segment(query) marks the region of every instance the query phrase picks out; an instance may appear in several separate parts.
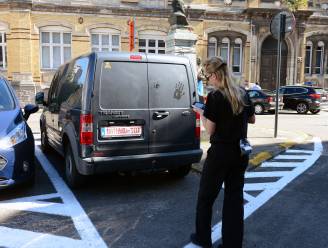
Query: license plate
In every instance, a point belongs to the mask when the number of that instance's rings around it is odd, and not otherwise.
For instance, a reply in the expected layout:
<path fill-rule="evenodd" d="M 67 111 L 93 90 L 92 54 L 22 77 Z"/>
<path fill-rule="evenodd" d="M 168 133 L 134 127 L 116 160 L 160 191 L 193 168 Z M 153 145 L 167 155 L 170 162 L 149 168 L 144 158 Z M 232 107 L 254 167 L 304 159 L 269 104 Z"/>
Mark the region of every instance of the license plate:
<path fill-rule="evenodd" d="M 105 138 L 109 138 L 128 137 L 140 137 L 142 133 L 142 127 L 140 126 L 112 126 L 110 127 L 102 127 L 101 130 L 101 137 Z"/>

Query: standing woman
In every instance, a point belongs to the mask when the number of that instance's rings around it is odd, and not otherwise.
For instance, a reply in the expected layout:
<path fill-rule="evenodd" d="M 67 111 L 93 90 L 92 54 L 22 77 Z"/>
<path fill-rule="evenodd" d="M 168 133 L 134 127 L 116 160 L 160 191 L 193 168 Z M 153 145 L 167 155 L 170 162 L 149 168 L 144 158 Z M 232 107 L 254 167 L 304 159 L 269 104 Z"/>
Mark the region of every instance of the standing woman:
<path fill-rule="evenodd" d="M 196 232 L 191 235 L 191 242 L 202 247 L 212 247 L 211 232 L 212 207 L 224 182 L 224 200 L 222 214 L 222 243 L 218 247 L 231 248 L 241 248 L 243 239 L 243 217 L 244 213 L 243 204 L 243 196 L 244 176 L 246 168 L 248 164 L 248 155 L 242 156 L 239 143 L 241 139 L 247 137 L 247 123 L 255 123 L 254 109 L 246 91 L 233 82 L 229 74 L 228 66 L 218 57 L 213 57 L 204 62 L 205 74 L 209 82 L 216 90 L 208 94 L 205 110 L 194 108 L 194 110 L 200 114 L 206 130 L 210 137 L 211 146 L 208 151 L 200 182 L 196 213 Z"/>

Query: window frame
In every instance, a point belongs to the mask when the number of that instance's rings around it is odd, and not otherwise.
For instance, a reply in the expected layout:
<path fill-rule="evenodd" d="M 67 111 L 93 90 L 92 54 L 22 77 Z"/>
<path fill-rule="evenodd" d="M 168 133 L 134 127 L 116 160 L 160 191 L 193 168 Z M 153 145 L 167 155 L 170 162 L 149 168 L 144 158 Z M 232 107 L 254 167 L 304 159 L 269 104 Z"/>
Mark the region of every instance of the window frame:
<path fill-rule="evenodd" d="M 106 29 L 99 28 L 91 30 L 90 35 L 90 39 L 91 51 L 103 51 L 104 47 L 106 49 L 108 49 L 108 51 L 113 51 L 115 49 L 114 51 L 118 51 L 119 53 L 121 50 L 121 35 L 120 31 L 107 28 Z M 106 35 L 107 35 L 109 40 L 109 44 L 107 45 L 103 45 L 102 42 L 102 37 Z M 92 41 L 92 36 L 94 35 L 98 35 L 98 44 L 96 45 L 94 45 Z M 118 36 L 119 39 L 117 47 L 116 44 L 114 47 L 113 42 L 113 36 Z M 96 50 L 93 49 L 98 49 Z"/>
<path fill-rule="evenodd" d="M 148 37 L 146 38 L 138 38 L 138 51 L 141 52 L 143 52 L 139 50 L 145 50 L 144 53 L 149 54 L 166 54 L 166 44 L 165 39 L 160 38 L 156 37 Z M 154 40 L 155 42 L 155 47 L 149 47 L 149 40 Z M 140 42 L 140 40 L 145 40 L 145 42 L 146 46 L 139 46 Z M 159 41 L 163 41 L 165 46 L 160 48 L 158 45 L 159 43 Z M 155 53 L 149 53 L 149 50 L 155 50 Z M 164 51 L 164 53 L 159 53 L 159 51 Z"/>
<path fill-rule="evenodd" d="M 233 45 L 232 63 L 232 72 L 235 74 L 241 74 L 242 72 L 242 63 L 243 55 L 242 57 L 243 53 L 243 46 L 242 48 L 243 43 L 241 38 L 236 38 Z M 239 45 L 239 48 L 236 49 L 239 49 L 239 64 L 234 64 L 234 57 L 235 53 L 236 45 Z M 240 68 L 239 69 L 239 70 L 235 72 L 234 69 L 235 66 Z"/>
<path fill-rule="evenodd" d="M 222 56 L 222 48 L 226 48 L 227 50 L 227 58 L 226 62 L 229 66 L 230 64 L 230 39 L 227 37 L 223 37 L 225 38 L 222 38 L 219 51 L 220 51 L 220 57 L 224 58 Z M 227 47 L 223 47 L 223 44 L 227 44 Z"/>
<path fill-rule="evenodd" d="M 47 29 L 46 28 L 40 30 L 40 66 L 41 69 L 50 70 L 56 69 L 60 67 L 63 64 L 71 59 L 72 55 L 72 32 L 65 29 L 66 30 L 60 29 L 53 29 L 55 28 Z M 53 51 L 54 47 L 59 47 L 60 49 L 60 65 L 57 67 L 54 66 L 54 62 Z M 43 47 L 48 47 L 50 51 L 49 52 L 49 63 L 50 61 L 49 67 L 45 67 L 44 65 L 43 56 Z M 60 43 L 53 43 L 53 34 L 55 33 L 59 33 L 60 35 Z M 44 33 L 48 33 L 49 35 L 49 42 L 47 43 L 42 41 L 42 34 Z M 64 34 L 69 34 L 70 36 L 70 43 L 65 45 L 64 41 Z M 69 59 L 65 61 L 65 48 L 70 48 L 70 54 Z"/>
<path fill-rule="evenodd" d="M 307 75 L 311 75 L 312 73 L 312 67 L 313 51 L 313 45 L 312 41 L 307 41 L 305 49 L 305 58 L 304 69 L 304 73 Z M 307 67 L 306 63 L 307 59 L 307 54 L 308 50 L 310 55 L 309 61 L 309 65 Z M 309 46 L 309 50 L 308 48 Z M 308 73 L 307 71 L 308 69 Z"/>
<path fill-rule="evenodd" d="M 324 43 L 321 41 L 320 40 L 317 44 L 315 52 L 316 52 L 316 57 L 315 57 L 316 59 L 314 69 L 314 74 L 316 74 L 321 75 L 323 71 L 324 55 Z M 317 62 L 317 52 L 320 52 L 320 64 L 318 67 Z M 318 69 L 318 73 L 317 71 Z"/>
<path fill-rule="evenodd" d="M 0 31 L 1 38 L 0 49 L 2 49 L 3 61 L 0 62 L 2 62 L 2 66 L 0 66 L 0 70 L 6 70 L 7 68 L 7 45 L 6 32 L 4 31 Z"/>
<path fill-rule="evenodd" d="M 218 52 L 217 42 L 217 38 L 215 37 L 210 37 L 208 41 L 208 57 L 210 57 L 209 51 L 209 47 L 212 46 L 214 46 L 214 56 L 217 56 Z"/>

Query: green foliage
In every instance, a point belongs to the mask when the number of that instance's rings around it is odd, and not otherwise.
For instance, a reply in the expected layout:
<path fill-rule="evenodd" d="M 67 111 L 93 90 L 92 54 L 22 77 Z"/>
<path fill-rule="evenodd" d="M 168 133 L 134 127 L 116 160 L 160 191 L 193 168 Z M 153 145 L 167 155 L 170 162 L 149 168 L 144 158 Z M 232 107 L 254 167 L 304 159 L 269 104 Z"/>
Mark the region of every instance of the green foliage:
<path fill-rule="evenodd" d="M 308 0 L 282 0 L 282 3 L 286 5 L 287 6 L 289 10 L 294 12 L 300 9 L 302 9 L 306 8 L 308 4 Z"/>

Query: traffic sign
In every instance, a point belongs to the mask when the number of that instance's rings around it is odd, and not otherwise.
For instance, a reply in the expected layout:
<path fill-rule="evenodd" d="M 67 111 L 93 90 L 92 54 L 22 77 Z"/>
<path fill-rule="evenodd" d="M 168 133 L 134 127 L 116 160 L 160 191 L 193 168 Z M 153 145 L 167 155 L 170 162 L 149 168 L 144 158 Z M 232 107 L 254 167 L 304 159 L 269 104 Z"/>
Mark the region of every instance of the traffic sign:
<path fill-rule="evenodd" d="M 281 15 L 285 15 L 286 16 L 284 28 L 284 32 L 282 35 L 284 37 L 287 35 L 291 34 L 295 27 L 296 21 L 295 17 L 294 16 L 291 12 L 285 11 L 281 11 L 283 12 L 280 12 L 276 15 L 274 17 L 271 21 L 270 26 L 270 31 L 273 37 L 277 39 L 279 38 L 279 35 L 281 35 L 280 30 L 280 25 Z"/>

